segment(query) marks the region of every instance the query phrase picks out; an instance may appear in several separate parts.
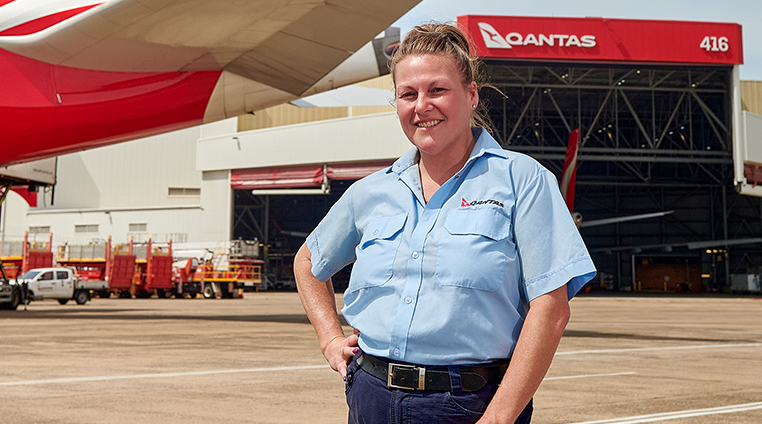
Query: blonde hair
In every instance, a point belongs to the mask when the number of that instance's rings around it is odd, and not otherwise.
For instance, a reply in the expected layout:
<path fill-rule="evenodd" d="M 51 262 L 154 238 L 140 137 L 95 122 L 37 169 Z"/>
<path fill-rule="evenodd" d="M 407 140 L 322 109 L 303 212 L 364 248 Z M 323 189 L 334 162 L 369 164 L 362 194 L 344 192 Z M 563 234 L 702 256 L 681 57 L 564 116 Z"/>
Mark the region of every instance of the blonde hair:
<path fill-rule="evenodd" d="M 476 81 L 477 89 L 492 85 L 486 84 L 481 60 L 473 54 L 466 34 L 455 25 L 442 23 L 429 23 L 416 26 L 408 33 L 393 54 L 388 65 L 396 91 L 395 70 L 398 64 L 406 58 L 412 56 L 419 56 L 427 54 L 434 54 L 452 59 L 456 69 L 460 75 L 463 86 L 467 86 Z M 483 114 L 486 110 L 481 101 L 476 109 L 470 112 L 472 126 L 482 126 L 492 133 L 488 120 Z"/>

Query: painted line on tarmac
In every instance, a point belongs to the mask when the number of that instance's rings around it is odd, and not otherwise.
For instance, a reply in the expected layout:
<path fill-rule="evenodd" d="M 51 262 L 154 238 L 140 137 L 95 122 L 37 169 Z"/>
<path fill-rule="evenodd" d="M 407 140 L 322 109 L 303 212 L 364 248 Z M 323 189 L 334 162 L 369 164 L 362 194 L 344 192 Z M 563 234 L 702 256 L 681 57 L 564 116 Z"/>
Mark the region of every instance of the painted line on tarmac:
<path fill-rule="evenodd" d="M 631 375 L 638 374 L 635 372 L 621 372 L 620 373 L 594 374 L 569 376 L 550 377 L 544 378 L 544 381 L 557 380 L 582 378 L 601 377 L 622 376 L 627 375 Z"/>
<path fill-rule="evenodd" d="M 312 365 L 310 366 L 279 367 L 227 370 L 205 371 L 170 373 L 144 374 L 134 375 L 110 376 L 103 376 L 38 380 L 21 381 L 11 382 L 0 382 L 0 387 L 37 385 L 71 383 L 134 379 L 157 378 L 179 377 L 224 374 L 244 373 L 267 372 L 318 369 L 331 369 L 326 365 Z"/>
<path fill-rule="evenodd" d="M 1 387 L 72 383 L 117 380 L 178 377 L 223 374 L 283 371 L 327 368 L 327 365 L 312 365 L 310 366 L 280 367 L 230 370 L 203 371 L 176 373 L 141 374 L 137 375 L 85 377 L 7 382 L 0 382 Z M 556 352 L 556 356 L 584 354 L 618 353 L 629 352 L 698 349 L 744 347 L 755 347 L 762 346 L 762 343 L 749 343 L 745 344 L 717 344 L 711 345 L 641 348 L 617 349 Z M 559 377 L 549 379 L 577 378 L 603 376 L 625 375 L 629 373 L 615 373 L 617 374 Z"/>
<path fill-rule="evenodd" d="M 594 350 L 578 351 L 556 352 L 556 356 L 584 354 L 618 353 L 630 352 L 653 351 L 685 350 L 696 349 L 710 349 L 723 348 L 746 347 L 757 347 L 762 346 L 762 343 L 745 343 L 743 344 L 719 344 L 705 345 L 683 346 L 663 347 L 641 348 L 614 349 Z"/>
<path fill-rule="evenodd" d="M 11 382 L 0 382 L 0 387 L 57 384 L 88 382 L 153 378 L 164 378 L 194 376 L 212 375 L 242 373 L 269 372 L 318 369 L 327 369 L 329 365 L 312 365 L 308 366 L 280 367 L 227 370 L 203 371 L 172 373 L 141 374 L 135 375 L 82 377 L 38 380 L 19 381 Z M 566 376 L 545 378 L 545 380 L 554 380 L 597 377 L 628 375 L 637 374 L 634 372 L 623 372 L 621 373 L 598 374 L 571 376 Z"/>
<path fill-rule="evenodd" d="M 747 411 L 762 409 L 762 402 L 751 403 L 711 408 L 692 410 L 679 411 L 664 413 L 636 416 L 614 419 L 593 421 L 579 422 L 573 424 L 635 424 L 669 420 L 702 416 L 742 412 Z"/>

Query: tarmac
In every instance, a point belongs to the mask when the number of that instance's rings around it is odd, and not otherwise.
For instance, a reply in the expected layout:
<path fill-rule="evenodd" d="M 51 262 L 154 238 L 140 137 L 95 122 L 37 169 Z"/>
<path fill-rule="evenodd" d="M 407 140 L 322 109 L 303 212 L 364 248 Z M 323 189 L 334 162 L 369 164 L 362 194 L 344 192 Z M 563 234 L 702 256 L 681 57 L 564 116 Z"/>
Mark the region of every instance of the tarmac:
<path fill-rule="evenodd" d="M 0 312 L 0 423 L 317 423 L 346 423 L 343 380 L 326 365 L 296 292 L 246 293 L 243 299 L 94 299 L 85 305 L 60 305 L 54 301 L 33 302 L 26 310 Z M 762 298 L 692 295 L 676 296 L 622 295 L 582 295 L 571 301 L 572 316 L 550 371 L 535 397 L 534 424 L 715 423 L 762 423 Z"/>

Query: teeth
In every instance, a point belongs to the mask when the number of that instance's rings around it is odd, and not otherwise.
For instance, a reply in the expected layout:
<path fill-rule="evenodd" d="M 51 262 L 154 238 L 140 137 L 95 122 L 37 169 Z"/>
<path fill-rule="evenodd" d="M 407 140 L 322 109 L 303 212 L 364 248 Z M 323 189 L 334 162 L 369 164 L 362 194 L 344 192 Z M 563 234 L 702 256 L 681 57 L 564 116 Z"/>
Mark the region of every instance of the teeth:
<path fill-rule="evenodd" d="M 417 124 L 417 126 L 425 128 L 428 128 L 442 122 L 441 120 L 434 120 L 436 121 L 422 122 Z"/>

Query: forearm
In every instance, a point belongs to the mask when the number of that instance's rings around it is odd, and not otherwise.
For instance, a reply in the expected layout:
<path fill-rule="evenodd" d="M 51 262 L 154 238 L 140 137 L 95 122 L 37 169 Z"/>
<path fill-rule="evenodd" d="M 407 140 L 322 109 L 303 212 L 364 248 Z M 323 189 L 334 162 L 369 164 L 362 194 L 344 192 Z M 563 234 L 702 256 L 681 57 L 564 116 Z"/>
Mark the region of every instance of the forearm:
<path fill-rule="evenodd" d="M 317 279 L 312 273 L 311 255 L 307 246 L 303 245 L 295 257 L 294 272 L 300 298 L 303 306 L 316 332 L 320 346 L 321 351 L 331 367 L 345 378 L 347 365 L 356 351 L 358 335 L 353 334 L 346 338 L 337 313 L 335 295 L 331 279 L 324 282 Z"/>
<path fill-rule="evenodd" d="M 294 268 L 295 278 L 300 299 L 307 315 L 317 334 L 321 349 L 324 353 L 326 347 L 333 339 L 344 336 L 338 316 L 334 291 L 331 279 L 325 282 L 319 280 L 312 274 L 311 254 L 304 244 L 295 257 Z"/>
<path fill-rule="evenodd" d="M 570 315 L 565 285 L 555 291 L 535 299 L 531 304 L 508 369 L 499 388 L 479 423 L 513 423 L 534 395 L 550 366 Z"/>

